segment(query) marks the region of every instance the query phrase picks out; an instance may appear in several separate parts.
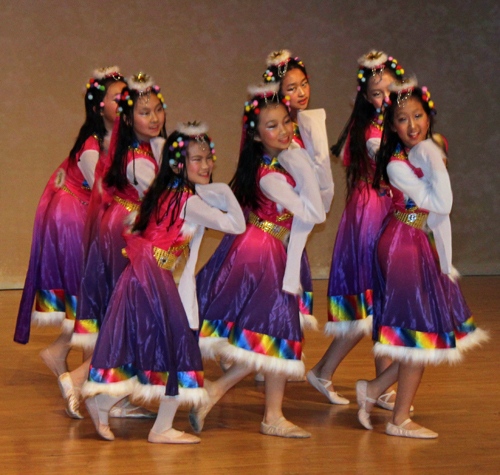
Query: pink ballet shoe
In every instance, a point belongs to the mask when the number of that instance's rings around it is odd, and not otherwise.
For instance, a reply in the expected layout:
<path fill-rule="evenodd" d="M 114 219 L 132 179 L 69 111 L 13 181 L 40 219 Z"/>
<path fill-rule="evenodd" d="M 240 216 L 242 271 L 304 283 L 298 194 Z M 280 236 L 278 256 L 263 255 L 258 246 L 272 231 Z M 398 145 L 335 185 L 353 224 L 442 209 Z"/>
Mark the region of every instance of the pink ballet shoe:
<path fill-rule="evenodd" d="M 389 402 L 389 398 L 390 400 L 393 395 L 397 395 L 395 390 L 391 390 L 390 392 L 380 395 L 377 401 L 376 405 L 382 408 L 393 412 L 395 404 L 394 402 Z M 410 413 L 414 411 L 414 407 L 415 406 L 411 405 L 410 409 Z"/>
<path fill-rule="evenodd" d="M 373 429 L 370 419 L 370 412 L 366 410 L 366 403 L 368 402 L 374 404 L 376 403 L 376 400 L 367 396 L 367 391 L 368 381 L 364 380 L 358 380 L 356 384 L 356 395 L 358 407 L 358 419 L 362 426 L 369 430 Z"/>
<path fill-rule="evenodd" d="M 319 378 L 311 371 L 308 371 L 306 376 L 307 380 L 310 384 L 327 398 L 331 404 L 345 405 L 349 404 L 349 400 L 345 398 L 338 393 L 337 392 L 328 390 L 328 388 L 332 385 L 331 381 Z"/>
<path fill-rule="evenodd" d="M 70 373 L 66 372 L 58 377 L 58 384 L 61 392 L 65 401 L 65 408 L 66 412 L 71 418 L 78 419 L 84 419 L 83 415 L 80 413 L 79 408 L 80 402 L 79 393 L 74 386 L 71 378 Z"/>
<path fill-rule="evenodd" d="M 210 403 L 200 406 L 196 407 L 192 407 L 189 416 L 189 421 L 192 428 L 196 433 L 200 433 L 203 428 L 205 419 L 208 414 L 214 405 L 211 401 Z"/>
<path fill-rule="evenodd" d="M 109 425 L 100 422 L 99 413 L 100 409 L 94 396 L 85 400 L 85 405 L 98 434 L 104 439 L 110 441 L 115 440 L 115 437 L 110 428 Z"/>
<path fill-rule="evenodd" d="M 194 435 L 190 434 L 171 428 L 161 433 L 157 433 L 150 430 L 148 437 L 148 442 L 152 443 L 175 444 L 197 444 L 201 442 L 200 438 Z"/>
<path fill-rule="evenodd" d="M 261 421 L 261 427 L 260 432 L 265 435 L 275 436 L 279 437 L 288 438 L 310 438 L 311 434 L 303 429 L 296 425 L 291 426 L 288 424 L 286 424 L 287 420 L 283 417 L 281 417 L 273 424 L 267 424 Z"/>
<path fill-rule="evenodd" d="M 424 427 L 420 427 L 419 429 L 405 429 L 405 426 L 412 422 L 411 419 L 408 419 L 398 426 L 388 422 L 386 426 L 386 434 L 393 436 L 423 439 L 434 439 L 438 437 L 438 433 Z"/>

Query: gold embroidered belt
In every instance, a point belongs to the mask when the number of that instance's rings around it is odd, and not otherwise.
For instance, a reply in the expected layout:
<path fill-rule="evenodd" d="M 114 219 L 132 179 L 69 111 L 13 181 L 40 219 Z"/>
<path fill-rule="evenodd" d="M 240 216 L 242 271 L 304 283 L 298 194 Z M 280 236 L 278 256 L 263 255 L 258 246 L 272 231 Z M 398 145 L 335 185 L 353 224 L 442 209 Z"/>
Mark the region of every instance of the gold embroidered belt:
<path fill-rule="evenodd" d="M 184 250 L 188 248 L 190 242 L 187 242 L 179 246 L 172 247 L 168 250 L 164 250 L 154 246 L 153 249 L 154 256 L 160 268 L 172 271 L 177 261 L 178 257 L 180 257 L 179 251 L 184 252 Z"/>
<path fill-rule="evenodd" d="M 113 199 L 124 207 L 130 212 L 135 211 L 139 211 L 140 207 L 140 205 L 127 200 L 121 198 L 115 195 L 114 194 Z"/>
<path fill-rule="evenodd" d="M 403 212 L 396 210 L 394 213 L 395 218 L 404 223 L 417 229 L 422 229 L 426 223 L 428 214 L 426 213 L 414 211 L 409 210 L 409 212 Z"/>
<path fill-rule="evenodd" d="M 82 200 L 75 194 L 65 185 L 64 185 L 60 188 L 64 191 L 68 193 L 77 199 L 83 204 L 86 205 L 89 203 Z"/>
<path fill-rule="evenodd" d="M 284 242 L 288 236 L 290 232 L 287 228 L 271 222 L 261 219 L 256 215 L 254 213 L 250 213 L 248 220 L 249 223 L 255 226 L 274 237 Z"/>

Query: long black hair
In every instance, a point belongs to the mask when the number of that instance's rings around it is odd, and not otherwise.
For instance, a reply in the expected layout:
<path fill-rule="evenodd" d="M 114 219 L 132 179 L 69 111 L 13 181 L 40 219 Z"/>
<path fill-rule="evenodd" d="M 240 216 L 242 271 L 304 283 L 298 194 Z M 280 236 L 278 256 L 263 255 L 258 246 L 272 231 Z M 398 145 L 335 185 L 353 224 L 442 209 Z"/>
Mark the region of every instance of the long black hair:
<path fill-rule="evenodd" d="M 123 90 L 118 100 L 119 124 L 116 141 L 116 146 L 114 150 L 109 149 L 112 156 L 111 165 L 104 179 L 104 183 L 110 187 L 115 187 L 122 192 L 128 184 L 128 180 L 126 174 L 128 149 L 138 147 L 139 141 L 134 131 L 134 108 L 139 98 L 145 95 L 134 88 L 127 86 Z M 160 91 L 159 87 L 155 86 L 146 94 L 155 94 L 163 105 L 163 98 L 159 95 Z M 166 138 L 165 121 L 159 135 Z"/>
<path fill-rule="evenodd" d="M 370 160 L 366 148 L 365 132 L 367 127 L 374 118 L 377 111 L 373 105 L 367 100 L 367 95 L 368 83 L 374 75 L 371 69 L 362 67 L 358 68 L 358 89 L 352 113 L 337 141 L 337 143 L 331 147 L 332 154 L 339 157 L 349 135 L 349 145 L 350 163 L 346 171 L 347 194 L 346 199 L 348 201 L 350 197 L 360 179 L 371 170 Z M 382 73 L 385 71 L 391 72 L 395 79 L 402 78 L 402 74 L 397 74 L 397 71 L 401 71 L 401 66 L 392 58 L 383 63 Z"/>
<path fill-rule="evenodd" d="M 213 151 L 213 144 L 209 136 L 205 133 L 198 135 L 194 137 L 175 129 L 169 136 L 165 143 L 162 154 L 162 159 L 159 171 L 145 196 L 141 206 L 139 216 L 134 227 L 134 231 L 144 231 L 153 215 L 158 225 L 172 210 L 170 222 L 166 225 L 168 230 L 175 222 L 180 214 L 183 194 L 188 191 L 194 193 L 195 189 L 193 184 L 188 179 L 186 165 L 186 160 L 189 154 L 189 143 L 195 140 L 205 142 Z M 161 214 L 161 206 L 170 199 L 168 207 L 164 214 Z"/>
<path fill-rule="evenodd" d="M 257 192 L 258 188 L 257 177 L 257 173 L 264 155 L 264 148 L 262 142 L 255 140 L 260 117 L 260 112 L 267 107 L 278 107 L 283 106 L 288 111 L 283 103 L 269 96 L 266 98 L 260 95 L 256 95 L 249 100 L 245 105 L 245 111 L 243 117 L 243 130 L 242 145 L 236 171 L 229 184 L 242 208 L 257 209 L 261 203 Z"/>
<path fill-rule="evenodd" d="M 106 130 L 103 118 L 101 114 L 102 110 L 101 104 L 110 85 L 118 81 L 125 82 L 124 78 L 119 72 L 113 72 L 112 74 L 101 79 L 91 78 L 87 86 L 87 90 L 85 96 L 85 121 L 81 128 L 74 144 L 69 154 L 69 159 L 70 163 L 75 163 L 77 154 L 79 153 L 87 139 L 94 134 L 101 144 L 106 134 Z"/>
<path fill-rule="evenodd" d="M 395 112 L 398 107 L 398 92 L 391 92 L 389 98 L 389 104 L 386 104 L 384 117 L 382 141 L 378 152 L 376 156 L 376 169 L 373 181 L 373 187 L 379 189 L 382 179 L 388 185 L 390 182 L 387 172 L 387 167 L 392 156 L 398 148 L 404 151 L 404 145 L 396 131 L 393 130 Z M 429 128 L 427 132 L 427 138 L 432 137 L 433 135 L 434 116 L 436 113 L 432 103 L 432 108 L 429 104 L 429 99 L 426 88 L 424 91 L 419 87 L 414 87 L 410 97 L 420 102 L 429 119 Z"/>

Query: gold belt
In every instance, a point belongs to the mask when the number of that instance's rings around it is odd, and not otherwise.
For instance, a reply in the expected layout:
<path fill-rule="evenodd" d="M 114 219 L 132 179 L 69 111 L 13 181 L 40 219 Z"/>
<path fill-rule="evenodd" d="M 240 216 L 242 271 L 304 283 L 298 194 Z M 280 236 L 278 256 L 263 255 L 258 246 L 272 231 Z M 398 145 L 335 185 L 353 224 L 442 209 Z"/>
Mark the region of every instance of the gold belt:
<path fill-rule="evenodd" d="M 428 214 L 426 213 L 413 211 L 407 212 L 403 212 L 396 210 L 394 213 L 395 218 L 407 225 L 411 226 L 418 229 L 422 229 L 426 223 Z"/>
<path fill-rule="evenodd" d="M 165 269 L 170 271 L 174 268 L 176 263 L 179 256 L 177 253 L 179 251 L 183 251 L 188 248 L 190 242 L 186 242 L 186 243 L 179 246 L 172 247 L 168 250 L 164 250 L 160 248 L 153 246 L 153 250 L 154 256 L 160 268 Z"/>
<path fill-rule="evenodd" d="M 261 219 L 256 215 L 254 213 L 250 213 L 248 220 L 249 223 L 255 226 L 274 237 L 284 242 L 288 236 L 290 232 L 288 229 L 272 222 Z"/>
<path fill-rule="evenodd" d="M 121 198 L 115 195 L 114 194 L 113 199 L 124 207 L 130 212 L 135 211 L 139 211 L 140 207 L 140 205 L 127 200 Z"/>
<path fill-rule="evenodd" d="M 89 203 L 82 200 L 76 195 L 65 185 L 63 185 L 61 189 L 66 192 L 73 196 L 81 202 L 82 204 L 87 205 Z"/>

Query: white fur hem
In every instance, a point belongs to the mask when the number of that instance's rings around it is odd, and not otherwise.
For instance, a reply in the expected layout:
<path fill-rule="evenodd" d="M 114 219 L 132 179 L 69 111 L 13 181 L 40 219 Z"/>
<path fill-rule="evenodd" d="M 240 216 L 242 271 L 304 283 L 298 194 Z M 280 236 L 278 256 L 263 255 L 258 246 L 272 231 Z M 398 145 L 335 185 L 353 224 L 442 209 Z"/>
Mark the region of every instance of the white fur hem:
<path fill-rule="evenodd" d="M 219 337 L 200 337 L 199 341 L 199 345 L 200 349 L 203 359 L 210 360 L 208 359 L 215 360 L 220 353 L 222 348 L 227 341 L 227 338 Z"/>
<path fill-rule="evenodd" d="M 163 385 L 159 385 L 141 384 L 139 383 L 135 385 L 132 397 L 135 402 L 140 405 L 155 403 L 159 403 L 161 399 L 165 397 L 165 391 L 166 387 Z M 179 404 L 183 406 L 198 406 L 207 404 L 209 401 L 208 394 L 205 388 L 179 388 L 179 394 L 178 396 Z"/>
<path fill-rule="evenodd" d="M 383 344 L 376 342 L 373 348 L 373 351 L 376 357 L 388 357 L 395 361 L 427 365 L 431 364 L 435 365 L 443 363 L 455 364 L 458 363 L 462 360 L 463 356 L 458 348 L 446 349 L 431 349 L 413 348 Z"/>
<path fill-rule="evenodd" d="M 38 326 L 61 326 L 66 317 L 66 312 L 40 312 L 36 310 L 32 312 L 31 319 L 34 324 Z"/>
<path fill-rule="evenodd" d="M 61 327 L 62 329 L 62 333 L 67 334 L 72 334 L 74 331 L 75 324 L 75 320 L 70 320 L 72 319 L 65 318 L 62 323 Z"/>
<path fill-rule="evenodd" d="M 301 312 L 299 312 L 300 320 L 300 325 L 302 330 L 306 329 L 307 330 L 311 330 L 318 331 L 318 322 L 316 318 L 312 315 L 308 314 L 304 314 Z"/>
<path fill-rule="evenodd" d="M 138 382 L 137 375 L 124 381 L 113 383 L 99 383 L 91 381 L 85 382 L 82 389 L 82 397 L 84 398 L 92 397 L 102 393 L 108 394 L 115 397 L 124 397 L 133 393 L 135 386 L 139 384 Z"/>
<path fill-rule="evenodd" d="M 477 328 L 462 338 L 457 340 L 456 344 L 459 351 L 467 351 L 472 348 L 480 345 L 485 342 L 487 342 L 490 338 L 489 332 L 479 328 Z"/>
<path fill-rule="evenodd" d="M 342 337 L 348 335 L 352 336 L 363 335 L 369 336 L 372 332 L 372 316 L 362 319 L 350 321 L 330 321 L 325 324 L 324 330 L 324 334 L 328 336 L 337 336 Z"/>
<path fill-rule="evenodd" d="M 98 333 L 73 333 L 70 344 L 73 348 L 77 348 L 85 350 L 89 350 L 94 348 L 98 337 Z"/>
<path fill-rule="evenodd" d="M 228 343 L 222 348 L 221 356 L 229 361 L 243 364 L 248 367 L 251 367 L 253 371 L 258 372 L 283 374 L 290 378 L 303 378 L 305 373 L 305 366 L 302 360 L 290 360 L 262 354 L 236 347 Z"/>

